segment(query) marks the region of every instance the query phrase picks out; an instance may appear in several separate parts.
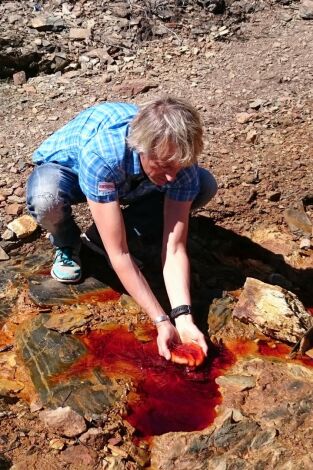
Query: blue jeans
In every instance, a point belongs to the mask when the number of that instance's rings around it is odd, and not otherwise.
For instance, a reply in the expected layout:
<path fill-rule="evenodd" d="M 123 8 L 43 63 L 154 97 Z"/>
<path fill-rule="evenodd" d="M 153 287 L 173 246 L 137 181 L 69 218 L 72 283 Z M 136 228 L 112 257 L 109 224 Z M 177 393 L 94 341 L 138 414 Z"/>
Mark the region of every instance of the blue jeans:
<path fill-rule="evenodd" d="M 87 201 L 80 188 L 77 175 L 70 169 L 54 163 L 47 163 L 36 167 L 30 176 L 27 182 L 26 193 L 27 207 L 32 216 L 37 220 L 38 224 L 50 233 L 50 240 L 53 245 L 57 247 L 64 247 L 69 246 L 75 248 L 80 247 L 80 230 L 74 220 L 72 213 L 72 205 Z M 217 191 L 217 184 L 215 179 L 211 173 L 203 168 L 199 168 L 200 190 L 192 205 L 192 209 L 200 208 L 213 198 Z"/>

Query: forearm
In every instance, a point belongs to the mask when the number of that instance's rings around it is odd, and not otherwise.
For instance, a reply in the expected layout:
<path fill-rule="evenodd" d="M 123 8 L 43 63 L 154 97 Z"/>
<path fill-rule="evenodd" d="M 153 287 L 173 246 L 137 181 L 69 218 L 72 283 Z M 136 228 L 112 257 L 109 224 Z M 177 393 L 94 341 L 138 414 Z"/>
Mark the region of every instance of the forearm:
<path fill-rule="evenodd" d="M 154 295 L 145 278 L 131 257 L 130 253 L 127 252 L 110 257 L 111 264 L 116 273 L 126 290 L 149 316 L 152 321 L 157 317 L 164 314 L 164 311 Z"/>
<path fill-rule="evenodd" d="M 185 304 L 190 305 L 191 301 L 190 292 L 190 271 L 189 260 L 184 246 L 183 246 L 173 252 L 169 251 L 163 257 L 163 275 L 166 288 L 172 308 Z"/>

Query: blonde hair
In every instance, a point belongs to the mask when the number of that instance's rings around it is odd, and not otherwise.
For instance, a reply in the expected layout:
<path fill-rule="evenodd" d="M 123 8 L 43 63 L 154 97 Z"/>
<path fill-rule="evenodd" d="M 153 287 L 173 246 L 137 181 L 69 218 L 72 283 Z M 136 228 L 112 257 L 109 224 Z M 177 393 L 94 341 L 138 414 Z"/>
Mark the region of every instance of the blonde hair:
<path fill-rule="evenodd" d="M 189 166 L 197 162 L 197 156 L 203 151 L 203 131 L 200 116 L 197 110 L 184 99 L 169 97 L 158 98 L 141 108 L 136 116 L 132 121 L 130 125 L 130 133 L 127 139 L 128 144 L 139 153 L 144 153 L 155 159 L 163 159 L 176 162 L 183 166 Z M 168 155 L 170 148 L 174 148 L 174 154 Z"/>

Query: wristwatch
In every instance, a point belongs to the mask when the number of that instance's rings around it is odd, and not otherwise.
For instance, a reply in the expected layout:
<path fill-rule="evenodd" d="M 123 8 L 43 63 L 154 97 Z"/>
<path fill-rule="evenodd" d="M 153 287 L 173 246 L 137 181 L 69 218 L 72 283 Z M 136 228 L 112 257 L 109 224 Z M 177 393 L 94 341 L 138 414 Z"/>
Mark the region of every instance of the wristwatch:
<path fill-rule="evenodd" d="M 187 315 L 192 313 L 191 306 L 192 305 L 183 305 L 173 308 L 169 314 L 170 319 L 173 320 L 180 316 L 181 315 Z"/>

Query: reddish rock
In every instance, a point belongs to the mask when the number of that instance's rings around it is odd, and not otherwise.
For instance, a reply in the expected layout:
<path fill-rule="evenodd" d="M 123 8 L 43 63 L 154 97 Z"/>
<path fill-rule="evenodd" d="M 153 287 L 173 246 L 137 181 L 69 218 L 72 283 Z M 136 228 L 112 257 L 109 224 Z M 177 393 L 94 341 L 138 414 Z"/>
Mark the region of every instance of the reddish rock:
<path fill-rule="evenodd" d="M 86 431 L 87 427 L 84 418 L 67 406 L 63 408 L 61 407 L 54 410 L 45 410 L 39 413 L 40 418 L 49 429 L 67 437 L 74 437 L 79 435 Z"/>
<path fill-rule="evenodd" d="M 13 75 L 13 81 L 14 85 L 19 86 L 20 86 L 26 83 L 27 79 L 26 74 L 24 71 L 21 71 L 14 74 Z"/>
<path fill-rule="evenodd" d="M 118 92 L 129 97 L 135 96 L 141 93 L 144 93 L 153 88 L 159 87 L 158 86 L 158 85 L 151 82 L 149 82 L 145 80 L 137 80 L 135 81 L 126 81 L 121 84 L 114 87 L 114 91 Z"/>
<path fill-rule="evenodd" d="M 12 204 L 7 205 L 5 210 L 8 215 L 16 216 L 21 214 L 23 212 L 24 206 L 20 204 L 16 203 L 12 203 Z"/>
<path fill-rule="evenodd" d="M 81 443 L 85 445 L 96 449 L 99 450 L 103 448 L 105 444 L 105 437 L 103 431 L 100 429 L 94 428 L 90 428 L 85 433 L 81 435 L 79 439 Z"/>
<path fill-rule="evenodd" d="M 62 452 L 61 457 L 65 462 L 72 465 L 71 469 L 72 468 L 79 469 L 86 469 L 93 468 L 97 461 L 97 454 L 83 445 L 73 446 L 68 448 Z"/>

